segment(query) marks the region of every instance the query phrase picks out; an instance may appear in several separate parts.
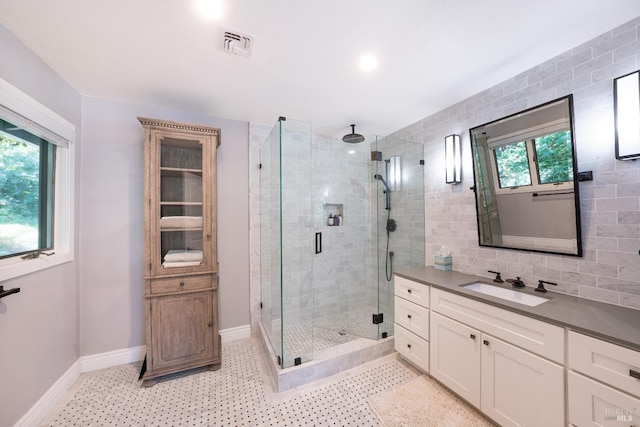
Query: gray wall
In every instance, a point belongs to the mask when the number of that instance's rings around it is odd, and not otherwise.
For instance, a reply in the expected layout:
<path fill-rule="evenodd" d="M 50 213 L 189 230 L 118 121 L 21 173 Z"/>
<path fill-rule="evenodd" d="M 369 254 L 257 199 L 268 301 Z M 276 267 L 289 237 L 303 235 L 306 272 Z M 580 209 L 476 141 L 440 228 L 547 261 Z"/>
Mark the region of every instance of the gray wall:
<path fill-rule="evenodd" d="M 518 75 L 401 130 L 396 134 L 399 138 L 422 142 L 425 146 L 427 166 L 425 170 L 427 264 L 432 264 L 434 253 L 444 244 L 453 249 L 453 269 L 489 277 L 487 270 L 501 271 L 504 277 L 520 276 L 531 286 L 540 278 L 557 282 L 559 291 L 588 298 L 640 309 L 640 162 L 615 161 L 612 79 L 640 68 L 640 17 L 632 21 Z M 468 129 L 563 96 L 574 93 L 575 140 L 580 171 L 593 170 L 594 181 L 580 183 L 581 211 L 584 257 L 580 258 L 478 247 L 474 194 L 468 188 L 474 185 Z M 453 133 L 461 135 L 463 144 L 463 182 L 456 186 L 444 184 L 444 137 Z"/>
<path fill-rule="evenodd" d="M 21 292 L 0 300 L 0 426 L 10 426 L 20 419 L 42 395 L 79 358 L 78 313 L 79 299 L 77 274 L 78 258 L 77 252 L 78 226 L 76 221 L 76 261 L 10 280 L 0 277 L 0 283 L 7 288 L 19 287 Z M 0 51 L 4 57 L 0 64 L 0 77 L 75 125 L 80 135 L 81 100 L 80 95 L 23 45 L 4 27 L 0 25 Z M 76 147 L 76 183 L 79 175 L 80 140 Z M 76 200 L 79 191 L 76 185 Z M 79 211 L 75 209 L 76 219 Z"/>
<path fill-rule="evenodd" d="M 80 229 L 80 329 L 81 355 L 90 355 L 144 344 L 143 285 L 143 150 L 144 132 L 136 117 L 141 116 L 221 127 L 221 145 L 218 150 L 218 241 L 220 272 L 220 329 L 249 325 L 248 184 L 248 123 L 214 118 L 177 111 L 94 98 L 84 98 L 82 111 L 83 121 L 83 141 L 80 207 L 82 218 Z"/>

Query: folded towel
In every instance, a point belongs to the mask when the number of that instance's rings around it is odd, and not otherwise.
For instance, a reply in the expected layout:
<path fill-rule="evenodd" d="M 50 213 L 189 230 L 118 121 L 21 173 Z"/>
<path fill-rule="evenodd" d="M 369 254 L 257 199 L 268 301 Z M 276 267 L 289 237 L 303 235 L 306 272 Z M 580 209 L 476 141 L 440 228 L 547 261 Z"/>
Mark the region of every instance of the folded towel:
<path fill-rule="evenodd" d="M 202 228 L 202 216 L 165 216 L 160 218 L 160 228 Z"/>
<path fill-rule="evenodd" d="M 164 269 L 165 268 L 186 267 L 194 266 L 197 266 L 201 264 L 201 262 L 165 262 L 162 264 Z"/>
<path fill-rule="evenodd" d="M 200 250 L 169 250 L 164 258 L 164 263 L 171 262 L 198 262 L 202 261 L 203 257 L 203 252 Z"/>

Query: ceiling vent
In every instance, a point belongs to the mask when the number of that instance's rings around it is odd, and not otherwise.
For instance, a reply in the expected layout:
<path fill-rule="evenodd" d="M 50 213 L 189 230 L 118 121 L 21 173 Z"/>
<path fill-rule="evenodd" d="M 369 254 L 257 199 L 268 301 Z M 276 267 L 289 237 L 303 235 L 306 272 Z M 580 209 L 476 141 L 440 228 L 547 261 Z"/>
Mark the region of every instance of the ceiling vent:
<path fill-rule="evenodd" d="M 222 29 L 222 49 L 227 52 L 236 55 L 247 57 L 251 56 L 254 40 L 253 36 L 233 31 Z"/>

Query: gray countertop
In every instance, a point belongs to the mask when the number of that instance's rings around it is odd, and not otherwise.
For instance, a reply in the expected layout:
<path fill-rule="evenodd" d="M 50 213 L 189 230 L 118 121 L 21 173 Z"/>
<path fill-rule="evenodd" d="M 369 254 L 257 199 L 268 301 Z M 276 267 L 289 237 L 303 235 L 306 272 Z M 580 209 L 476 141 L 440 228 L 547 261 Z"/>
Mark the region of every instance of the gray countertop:
<path fill-rule="evenodd" d="M 628 308 L 572 296 L 551 291 L 545 293 L 535 292 L 534 287 L 529 284 L 518 291 L 546 298 L 551 301 L 532 307 L 490 296 L 466 289 L 461 286 L 475 281 L 479 281 L 509 289 L 513 289 L 509 283 L 496 284 L 489 278 L 464 274 L 454 271 L 442 271 L 428 266 L 418 268 L 398 270 L 394 273 L 398 276 L 464 296 L 495 306 L 542 320 L 618 344 L 636 350 L 640 351 L 640 310 Z"/>

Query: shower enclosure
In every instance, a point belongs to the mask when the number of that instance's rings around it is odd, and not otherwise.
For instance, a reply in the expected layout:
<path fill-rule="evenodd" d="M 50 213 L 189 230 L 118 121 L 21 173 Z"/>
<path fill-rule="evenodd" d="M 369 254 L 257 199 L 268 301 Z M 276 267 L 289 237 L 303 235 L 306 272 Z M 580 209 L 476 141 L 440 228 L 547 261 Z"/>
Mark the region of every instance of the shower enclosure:
<path fill-rule="evenodd" d="M 338 139 L 313 136 L 310 123 L 280 118 L 260 148 L 260 242 L 261 324 L 281 367 L 285 368 L 312 360 L 319 351 L 360 338 L 375 340 L 393 335 L 393 270 L 400 268 L 423 266 L 425 261 L 424 216 L 423 145 L 386 137 L 375 137 L 358 144 L 347 144 Z"/>

